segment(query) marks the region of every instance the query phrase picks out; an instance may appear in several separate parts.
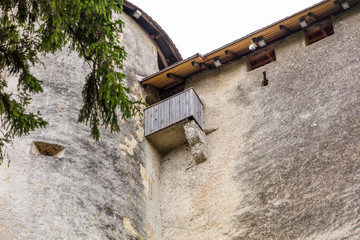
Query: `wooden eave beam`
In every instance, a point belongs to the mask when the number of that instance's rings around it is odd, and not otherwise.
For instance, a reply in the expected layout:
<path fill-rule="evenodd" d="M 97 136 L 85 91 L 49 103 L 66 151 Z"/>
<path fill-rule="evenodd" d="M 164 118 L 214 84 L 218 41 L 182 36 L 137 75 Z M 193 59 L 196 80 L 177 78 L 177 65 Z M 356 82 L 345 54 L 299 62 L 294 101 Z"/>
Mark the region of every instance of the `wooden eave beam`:
<path fill-rule="evenodd" d="M 267 57 L 269 58 L 271 62 L 274 62 L 275 60 L 271 55 L 270 53 L 266 53 Z"/>
<path fill-rule="evenodd" d="M 181 76 L 171 73 L 169 73 L 168 72 L 167 77 L 175 81 L 180 82 L 185 81 L 185 78 Z"/>
<path fill-rule="evenodd" d="M 172 73 L 168 73 L 167 76 L 168 78 L 173 80 L 174 81 L 168 84 L 163 87 L 164 89 L 168 89 L 176 85 L 185 81 L 186 79 L 186 78 Z"/>
<path fill-rule="evenodd" d="M 157 50 L 157 51 L 164 66 L 166 68 L 169 66 L 166 58 L 158 45 L 158 44 L 155 43 Z"/>
<path fill-rule="evenodd" d="M 157 33 L 159 34 L 154 35 L 156 34 L 151 35 L 151 38 L 154 39 L 158 39 L 164 36 L 161 35 L 163 34 Z"/>
<path fill-rule="evenodd" d="M 203 67 L 200 65 L 201 64 L 195 61 L 193 61 L 192 60 L 191 65 L 196 68 L 200 69 Z"/>
<path fill-rule="evenodd" d="M 283 25 L 280 25 L 279 28 L 280 30 L 284 30 L 287 34 L 291 34 L 292 32 L 290 29 Z"/>
<path fill-rule="evenodd" d="M 321 34 L 316 37 L 309 39 L 308 40 L 308 44 L 311 44 L 316 42 L 324 38 L 325 37 Z"/>
<path fill-rule="evenodd" d="M 324 37 L 327 37 L 328 35 L 328 34 L 323 27 L 322 29 L 321 27 L 321 31 Z"/>
<path fill-rule="evenodd" d="M 316 15 L 311 12 L 310 12 L 306 15 L 309 17 L 313 18 L 317 21 L 319 21 L 319 19 Z"/>
<path fill-rule="evenodd" d="M 269 63 L 268 60 L 269 59 L 264 59 L 266 60 L 262 60 L 262 61 L 257 63 L 253 65 L 252 64 L 252 69 L 255 69 L 261 66 L 265 65 Z"/>
<path fill-rule="evenodd" d="M 225 55 L 227 56 L 231 56 L 232 58 L 236 58 L 238 55 L 235 53 L 229 50 L 225 50 Z"/>
<path fill-rule="evenodd" d="M 202 62 L 201 64 L 200 62 L 200 65 L 201 67 L 206 69 L 210 69 L 210 65 L 207 64 Z"/>

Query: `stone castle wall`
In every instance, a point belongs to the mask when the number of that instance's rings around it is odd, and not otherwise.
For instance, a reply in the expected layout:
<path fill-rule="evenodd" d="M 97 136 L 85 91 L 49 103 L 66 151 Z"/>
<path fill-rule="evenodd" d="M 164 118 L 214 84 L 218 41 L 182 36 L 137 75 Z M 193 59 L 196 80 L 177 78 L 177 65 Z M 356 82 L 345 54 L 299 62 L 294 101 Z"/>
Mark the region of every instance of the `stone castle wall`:
<path fill-rule="evenodd" d="M 54 56 L 50 55 L 42 59 L 46 68 L 39 66 L 34 67 L 33 71 L 38 78 L 44 82 L 44 93 L 35 96 L 31 104 L 31 110 L 40 110 L 49 124 L 46 129 L 40 129 L 25 137 L 16 140 L 13 147 L 8 150 L 11 161 L 9 169 L 5 163 L 0 168 L 0 239 L 128 239 L 160 239 L 159 181 L 159 157 L 155 150 L 144 140 L 143 118 L 137 117 L 121 124 L 121 133 L 113 134 L 103 130 L 100 142 L 94 142 L 90 137 L 90 128 L 76 123 L 79 110 L 82 104 L 81 89 L 89 69 L 87 65 L 73 53 L 65 49 Z M 122 40 L 128 54 L 124 69 L 127 85 L 131 87 L 133 99 L 146 98 L 138 80 L 137 76 L 145 76 L 158 71 L 156 46 L 138 25 L 124 13 L 121 17 L 126 22 Z M 33 140 L 58 144 L 65 147 L 65 154 L 60 158 L 37 155 L 32 149 Z M 16 87 L 16 78 L 9 77 L 9 81 Z"/>
<path fill-rule="evenodd" d="M 246 60 L 240 60 L 213 70 L 194 76 L 189 80 L 186 87 L 193 87 L 204 104 L 204 129 L 218 129 L 205 137 L 208 143 L 208 159 L 199 165 L 191 162 L 191 149 L 185 145 L 164 156 L 161 171 L 161 208 L 163 232 L 163 240 L 204 239 L 224 240 L 257 239 L 314 239 L 318 240 L 359 239 L 360 165 L 360 119 L 360 63 L 359 38 L 360 7 L 357 7 L 332 19 L 335 34 L 306 47 L 302 31 L 274 44 L 277 61 L 248 72 Z M 269 82 L 268 86 L 262 86 L 264 70 Z"/>
<path fill-rule="evenodd" d="M 301 32 L 275 43 L 276 61 L 250 72 L 244 58 L 189 78 L 186 87 L 193 87 L 204 104 L 204 126 L 206 134 L 207 157 L 205 161 L 195 165 L 189 144 L 184 145 L 161 157 L 144 137 L 144 126 L 142 116 L 122 123 L 121 133 L 115 135 L 103 130 L 101 142 L 90 140 L 88 127 L 76 123 L 78 111 L 81 106 L 81 87 L 88 68 L 75 54 L 65 50 L 55 56 L 49 56 L 43 59 L 46 69 L 39 65 L 33 69 L 37 77 L 44 81 L 44 93 L 34 97 L 31 108 L 42 111 L 50 125 L 16 141 L 9 151 L 11 162 L 10 169 L 5 164 L 0 167 L 0 239 L 121 239 L 180 240 L 205 239 L 217 240 L 264 239 L 314 239 L 319 240 L 358 239 L 360 235 L 359 221 L 360 155 L 359 135 L 360 97 L 359 91 L 360 65 L 359 38 L 360 7 L 356 7 L 332 19 L 335 34 L 307 47 Z M 156 47 L 146 33 L 128 16 L 122 15 L 126 23 L 122 39 L 128 55 L 124 70 L 133 98 L 145 98 L 144 92 L 137 79 L 158 71 Z M 65 152 L 61 158 L 38 155 L 32 150 L 33 141 L 49 142 L 65 146 Z M 270 83 L 262 87 L 264 70 Z M 16 78 L 10 77 L 9 81 L 16 82 Z"/>

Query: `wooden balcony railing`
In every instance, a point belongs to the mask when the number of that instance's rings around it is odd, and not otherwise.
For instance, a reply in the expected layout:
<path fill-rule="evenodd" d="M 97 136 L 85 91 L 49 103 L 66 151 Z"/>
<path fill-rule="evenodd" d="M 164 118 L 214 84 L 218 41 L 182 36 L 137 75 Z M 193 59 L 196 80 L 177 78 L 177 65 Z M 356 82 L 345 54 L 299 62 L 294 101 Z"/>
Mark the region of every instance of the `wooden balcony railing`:
<path fill-rule="evenodd" d="M 182 123 L 188 119 L 194 119 L 201 129 L 203 129 L 203 105 L 194 89 L 190 88 L 169 98 L 155 104 L 145 110 L 145 135 L 156 147 L 161 153 L 167 152 L 180 145 L 186 142 L 184 131 Z"/>
<path fill-rule="evenodd" d="M 169 98 L 157 103 L 150 107 L 145 110 L 145 136 L 147 136 L 166 128 L 176 123 L 189 118 L 193 118 L 202 129 L 203 127 L 203 105 L 196 93 L 192 88 L 190 88 Z"/>

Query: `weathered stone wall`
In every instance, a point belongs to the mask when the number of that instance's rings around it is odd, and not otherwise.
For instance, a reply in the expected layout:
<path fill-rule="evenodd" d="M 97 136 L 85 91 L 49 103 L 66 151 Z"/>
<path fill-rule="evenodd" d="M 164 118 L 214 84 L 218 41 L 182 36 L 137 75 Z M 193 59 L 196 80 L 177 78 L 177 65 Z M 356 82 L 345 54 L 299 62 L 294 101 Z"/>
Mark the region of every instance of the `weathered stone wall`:
<path fill-rule="evenodd" d="M 53 56 L 42 58 L 46 68 L 38 65 L 32 70 L 38 78 L 44 81 L 44 93 L 37 95 L 31 103 L 31 109 L 41 111 L 49 123 L 48 127 L 37 131 L 28 136 L 16 140 L 9 152 L 11 163 L 9 169 L 5 163 L 0 168 L 0 239 L 135 239 L 160 239 L 161 230 L 159 200 L 159 157 L 156 152 L 144 139 L 143 119 L 139 117 L 122 123 L 121 133 L 115 135 L 103 130 L 101 142 L 94 142 L 89 136 L 90 131 L 88 127 L 76 123 L 78 112 L 81 106 L 81 89 L 84 82 L 84 76 L 89 72 L 88 65 L 67 49 Z M 157 72 L 157 51 L 152 41 L 136 23 L 126 15 L 121 15 L 126 23 L 122 40 L 125 45 L 128 55 L 123 72 L 127 75 L 127 85 L 131 87 L 133 98 L 146 98 L 136 76 L 144 76 Z M 37 155 L 32 150 L 32 144 L 35 140 L 59 144 L 66 148 L 63 157 L 59 158 Z M 9 81 L 15 83 L 17 78 L 9 77 Z"/>
<path fill-rule="evenodd" d="M 275 44 L 277 61 L 247 73 L 246 61 L 240 60 L 211 71 L 194 76 L 188 82 L 187 87 L 194 87 L 204 104 L 204 129 L 218 128 L 218 130 L 207 135 L 208 159 L 198 165 L 191 163 L 191 154 L 189 146 L 182 146 L 164 157 L 161 172 L 161 209 L 163 233 L 163 240 L 203 239 L 231 240 L 250 239 L 314 239 L 319 240 L 360 239 L 360 160 L 360 63 L 359 38 L 360 8 L 356 7 L 335 17 L 333 21 L 335 34 L 306 47 L 303 33 L 298 33 Z M 269 85 L 262 87 L 263 71 L 266 71 Z"/>

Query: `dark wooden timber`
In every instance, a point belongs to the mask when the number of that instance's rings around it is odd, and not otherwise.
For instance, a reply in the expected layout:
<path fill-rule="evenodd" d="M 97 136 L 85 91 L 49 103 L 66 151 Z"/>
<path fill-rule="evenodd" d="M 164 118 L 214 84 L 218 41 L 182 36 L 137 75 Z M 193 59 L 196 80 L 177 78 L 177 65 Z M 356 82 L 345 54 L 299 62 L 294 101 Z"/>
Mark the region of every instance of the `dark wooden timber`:
<path fill-rule="evenodd" d="M 285 30 L 287 34 L 291 34 L 292 32 L 290 29 L 283 25 L 280 25 L 279 28 L 281 30 Z"/>
<path fill-rule="evenodd" d="M 193 61 L 192 63 L 191 61 L 192 66 L 196 67 L 197 68 L 201 68 L 200 64 L 197 62 Z"/>
<path fill-rule="evenodd" d="M 317 21 L 319 21 L 319 19 L 316 15 L 311 12 L 310 12 L 306 15 L 309 17 L 313 18 Z"/>
<path fill-rule="evenodd" d="M 238 55 L 233 52 L 229 50 L 225 50 L 225 55 L 230 56 L 234 58 L 237 57 L 237 56 Z"/>
<path fill-rule="evenodd" d="M 165 56 L 164 55 L 160 48 L 156 45 L 157 50 L 157 54 L 158 53 L 161 60 L 165 68 L 167 68 L 169 66 Z"/>

